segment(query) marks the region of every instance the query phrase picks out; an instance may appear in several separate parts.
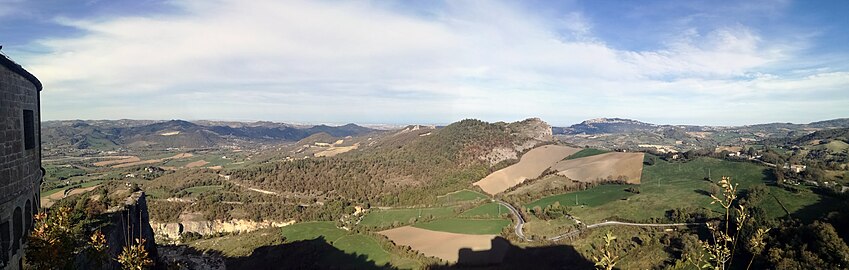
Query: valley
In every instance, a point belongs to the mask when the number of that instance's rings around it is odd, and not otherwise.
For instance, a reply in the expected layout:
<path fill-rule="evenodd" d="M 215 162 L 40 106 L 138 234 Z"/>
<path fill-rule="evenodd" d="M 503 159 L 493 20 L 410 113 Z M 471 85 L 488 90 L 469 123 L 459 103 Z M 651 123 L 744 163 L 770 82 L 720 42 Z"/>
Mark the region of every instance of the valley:
<path fill-rule="evenodd" d="M 392 130 L 371 129 L 354 125 L 302 127 L 271 123 L 229 123 L 226 127 L 210 122 L 66 122 L 44 124 L 57 127 L 45 144 L 45 182 L 42 186 L 42 205 L 46 207 L 68 200 L 85 200 L 126 189 L 144 191 L 147 197 L 151 223 L 158 245 L 215 253 L 231 267 L 261 266 L 273 262 L 308 266 L 310 261 L 336 260 L 343 266 L 357 268 L 388 267 L 406 269 L 460 265 L 489 265 L 514 266 L 553 252 L 575 251 L 552 262 L 565 262 L 576 266 L 587 265 L 599 232 L 610 231 L 642 241 L 665 238 L 687 241 L 707 224 L 721 218 L 722 208 L 710 202 L 718 192 L 717 179 L 725 176 L 733 178 L 753 215 L 764 222 L 791 220 L 808 223 L 833 214 L 847 203 L 842 197 L 847 185 L 847 140 L 835 129 L 800 124 L 799 130 L 783 133 L 764 127 L 755 129 L 769 135 L 761 137 L 749 133 L 754 127 L 729 128 L 659 126 L 627 120 L 595 120 L 567 128 L 553 128 L 538 118 L 511 123 L 491 123 L 468 119 L 442 127 L 414 125 Z M 624 256 L 633 260 L 625 266 L 662 267 L 679 258 L 659 243 L 633 244 Z M 271 251 L 312 250 L 308 257 L 271 256 Z M 641 141 L 646 132 L 660 136 L 659 140 Z M 805 163 L 807 170 L 795 173 L 789 167 Z M 730 133 L 743 134 L 733 139 L 718 139 Z M 805 131 L 798 139 L 781 139 Z M 689 130 L 685 132 L 668 132 L 664 129 Z"/>

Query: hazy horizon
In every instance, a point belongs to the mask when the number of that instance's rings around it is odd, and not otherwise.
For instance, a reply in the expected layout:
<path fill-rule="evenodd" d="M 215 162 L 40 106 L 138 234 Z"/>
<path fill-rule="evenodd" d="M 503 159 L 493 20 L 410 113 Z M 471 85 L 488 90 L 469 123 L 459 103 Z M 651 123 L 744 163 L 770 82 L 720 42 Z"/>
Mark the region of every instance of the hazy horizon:
<path fill-rule="evenodd" d="M 268 120 L 278 122 L 330 123 L 448 123 L 469 117 L 489 121 L 513 121 L 536 116 L 558 127 L 600 117 L 628 118 L 651 123 L 727 126 L 780 122 L 806 123 L 849 116 L 849 21 L 843 20 L 849 1 L 810 2 L 781 0 L 701 2 L 697 1 L 597 2 L 593 1 L 537 2 L 468 1 L 442 2 L 237 1 L 26 1 L 10 0 L 0 5 L 0 40 L 4 52 L 43 81 L 44 120 L 82 118 Z"/>
<path fill-rule="evenodd" d="M 119 119 L 58 119 L 42 120 L 43 122 L 60 121 L 119 121 L 123 120 L 138 121 L 159 121 L 163 122 L 176 120 L 192 122 L 200 121 L 223 122 L 255 123 L 258 122 L 267 122 L 298 125 L 319 125 L 340 126 L 350 124 L 354 124 L 362 126 L 378 126 L 382 125 L 391 126 L 422 125 L 426 125 L 443 126 L 466 119 L 475 119 L 477 118 L 464 118 L 449 122 L 439 123 L 422 123 L 412 122 L 402 123 L 380 122 L 355 122 L 351 121 L 345 122 L 314 122 L 292 121 L 256 120 L 251 119 L 241 120 L 202 119 L 137 119 L 121 118 Z M 844 119 L 849 119 L 845 117 L 825 119 L 807 122 L 775 122 L 753 123 L 738 125 L 704 125 L 681 123 L 661 123 L 621 117 L 599 117 L 587 119 L 572 123 L 555 123 L 542 118 L 539 118 L 554 127 L 566 127 L 580 123 L 584 121 L 589 120 L 604 118 L 610 119 L 615 118 L 633 120 L 650 124 L 662 125 L 685 126 L 712 126 L 716 127 L 731 126 L 746 126 L 762 124 L 774 124 L 778 123 L 783 124 L 787 123 L 792 124 L 807 124 L 824 121 Z M 538 118 L 540 117 L 525 117 L 525 118 L 509 120 L 499 120 L 489 121 L 491 120 L 477 119 L 490 122 L 514 122 L 532 118 Z"/>

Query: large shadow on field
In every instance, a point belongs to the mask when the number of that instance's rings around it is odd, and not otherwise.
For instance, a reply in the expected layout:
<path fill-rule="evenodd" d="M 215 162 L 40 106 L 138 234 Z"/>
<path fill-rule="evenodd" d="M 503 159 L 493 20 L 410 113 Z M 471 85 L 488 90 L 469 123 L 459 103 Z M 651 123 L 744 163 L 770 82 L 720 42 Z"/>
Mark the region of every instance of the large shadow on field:
<path fill-rule="evenodd" d="M 811 222 L 814 220 L 826 217 L 829 213 L 834 212 L 841 213 L 846 211 L 847 207 L 849 207 L 849 194 L 835 194 L 831 192 L 828 192 L 821 188 L 811 188 L 812 191 L 819 196 L 819 201 L 813 204 L 805 206 L 791 213 L 790 216 L 801 220 L 805 222 Z"/>
<path fill-rule="evenodd" d="M 446 266 L 442 265 L 432 265 L 428 267 L 431 269 L 594 269 L 594 264 L 588 260 L 575 250 L 572 246 L 566 245 L 553 245 L 541 247 L 520 247 L 513 245 L 508 241 L 501 237 L 497 237 L 492 240 L 492 250 L 474 251 L 470 249 L 461 249 L 459 252 L 458 263 L 453 265 Z M 493 260 L 493 258 L 503 258 L 498 262 Z"/>
<path fill-rule="evenodd" d="M 183 258 L 194 256 L 199 257 L 219 257 L 227 269 L 246 269 L 255 270 L 278 269 L 397 269 L 387 265 L 375 265 L 374 261 L 369 261 L 365 255 L 349 254 L 327 243 L 323 237 L 277 245 L 260 247 L 254 250 L 251 255 L 244 257 L 228 257 L 216 251 L 201 251 L 183 245 Z M 192 262 L 185 260 L 178 263 L 174 262 L 165 264 L 186 266 L 190 269 L 200 269 L 200 266 L 192 267 Z M 172 269 L 167 265 L 159 264 L 156 269 Z"/>
<path fill-rule="evenodd" d="M 377 266 L 364 255 L 346 253 L 329 244 L 323 237 L 310 240 L 306 240 L 271 246 L 266 246 L 255 249 L 251 255 L 246 257 L 227 258 L 226 263 L 227 269 L 249 269 L 253 270 L 264 269 L 396 269 L 388 265 Z"/>

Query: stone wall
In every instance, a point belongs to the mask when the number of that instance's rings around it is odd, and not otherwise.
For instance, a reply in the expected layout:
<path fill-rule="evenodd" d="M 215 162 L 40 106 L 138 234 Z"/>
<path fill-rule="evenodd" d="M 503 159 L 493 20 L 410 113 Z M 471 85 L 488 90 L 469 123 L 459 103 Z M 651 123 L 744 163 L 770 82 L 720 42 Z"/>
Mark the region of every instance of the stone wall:
<path fill-rule="evenodd" d="M 41 168 L 39 94 L 42 85 L 34 77 L 4 55 L 0 55 L 0 269 L 19 269 L 22 258 L 26 233 L 32 226 L 32 217 L 39 207 L 39 188 L 42 178 Z M 25 130 L 26 125 L 31 126 L 30 147 L 26 147 Z M 32 112 L 32 122 L 25 124 L 24 118 L 25 110 Z"/>

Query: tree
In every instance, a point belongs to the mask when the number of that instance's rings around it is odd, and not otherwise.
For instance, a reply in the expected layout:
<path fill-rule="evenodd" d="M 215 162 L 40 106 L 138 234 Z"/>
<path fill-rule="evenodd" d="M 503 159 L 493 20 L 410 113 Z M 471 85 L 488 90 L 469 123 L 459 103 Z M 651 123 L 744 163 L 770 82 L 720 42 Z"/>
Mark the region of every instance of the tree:
<path fill-rule="evenodd" d="M 738 184 L 733 183 L 730 177 L 723 177 L 718 183 L 722 189 L 719 195 L 711 195 L 712 200 L 711 204 L 719 204 L 724 210 L 724 219 L 718 223 L 708 223 L 707 226 L 710 232 L 712 241 L 700 241 L 704 252 L 697 252 L 697 255 L 689 254 L 687 260 L 699 269 L 710 269 L 721 270 L 728 269 L 733 260 L 738 242 L 745 225 L 750 217 L 745 205 L 738 201 Z M 735 219 L 732 227 L 732 216 Z M 759 241 L 762 241 L 762 235 Z"/>
<path fill-rule="evenodd" d="M 778 166 L 782 166 L 785 162 L 783 158 L 777 154 L 773 152 L 767 152 L 762 155 L 761 160 L 768 163 L 774 164 Z"/>
<path fill-rule="evenodd" d="M 77 213 L 68 207 L 63 206 L 49 212 L 45 212 L 35 215 L 35 226 L 33 230 L 27 237 L 28 242 L 25 255 L 28 268 L 33 269 L 69 269 L 74 267 L 76 255 L 83 255 L 89 257 L 89 263 L 95 265 L 85 265 L 85 268 L 97 268 L 107 261 L 105 252 L 107 248 L 105 237 L 100 231 L 96 231 L 90 236 L 86 236 L 79 226 L 74 226 L 81 221 L 74 221 L 74 216 L 83 216 L 82 209 Z"/>
<path fill-rule="evenodd" d="M 131 244 L 124 246 L 122 253 L 118 255 L 117 261 L 122 265 L 123 269 L 128 270 L 138 270 L 147 269 L 153 265 L 153 261 L 151 260 L 147 251 L 144 246 L 146 240 L 137 238 L 135 240 L 135 244 Z"/>
<path fill-rule="evenodd" d="M 802 176 L 807 180 L 819 182 L 821 182 L 825 180 L 825 173 L 822 169 L 814 167 L 811 167 L 806 169 L 806 170 L 802 172 Z"/>
<path fill-rule="evenodd" d="M 654 165 L 656 161 L 654 156 L 648 155 L 647 154 L 644 160 L 644 164 L 650 166 Z"/>
<path fill-rule="evenodd" d="M 779 186 L 783 186 L 785 182 L 785 171 L 780 167 L 782 166 L 778 166 L 772 169 L 774 175 L 776 179 L 776 184 Z"/>
<path fill-rule="evenodd" d="M 614 269 L 614 267 L 619 260 L 619 255 L 615 254 L 616 249 L 610 245 L 617 239 L 609 230 L 603 238 L 606 244 L 596 249 L 596 255 L 593 256 L 593 260 L 595 261 L 595 266 L 599 269 L 610 270 Z"/>

